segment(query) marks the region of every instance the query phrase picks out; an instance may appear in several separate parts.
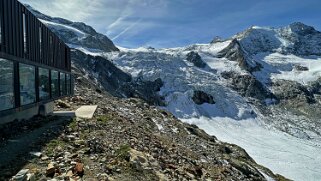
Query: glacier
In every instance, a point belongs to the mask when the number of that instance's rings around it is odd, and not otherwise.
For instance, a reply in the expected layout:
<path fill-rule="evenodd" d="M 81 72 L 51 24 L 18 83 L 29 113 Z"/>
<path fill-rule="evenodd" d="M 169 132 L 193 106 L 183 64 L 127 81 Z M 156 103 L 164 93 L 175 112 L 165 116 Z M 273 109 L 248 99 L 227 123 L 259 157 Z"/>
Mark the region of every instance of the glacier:
<path fill-rule="evenodd" d="M 166 98 L 165 99 L 167 106 L 162 108 L 171 112 L 182 121 L 196 125 L 203 129 L 208 133 L 215 136 L 220 140 L 238 145 L 244 148 L 249 154 L 253 158 L 260 164 L 265 165 L 273 171 L 294 180 L 307 180 L 316 181 L 321 179 L 321 137 L 315 134 L 308 132 L 310 139 L 306 139 L 304 134 L 300 131 L 295 132 L 295 136 L 286 133 L 268 124 L 269 120 L 258 111 L 256 107 L 250 103 L 236 92 L 227 87 L 227 82 L 219 74 L 225 71 L 234 71 L 240 74 L 249 74 L 239 67 L 236 62 L 230 61 L 225 58 L 217 58 L 216 54 L 230 44 L 231 40 L 227 40 L 213 44 L 200 44 L 177 48 L 155 50 L 148 48 L 128 49 L 119 47 L 120 52 L 105 53 L 104 56 L 113 61 L 119 68 L 135 77 L 139 77 L 146 80 L 154 80 L 159 77 L 165 82 L 159 93 Z M 314 80 L 321 75 L 321 61 L 320 57 L 308 57 L 304 58 L 294 55 L 286 55 L 279 53 L 262 54 L 255 55 L 255 59 L 264 65 L 262 70 L 254 73 L 255 77 L 262 82 L 268 84 L 271 79 L 290 79 L 302 83 L 306 83 Z M 191 100 L 192 90 L 203 90 L 212 95 L 216 103 L 212 105 L 209 104 L 197 105 Z M 204 62 L 209 66 L 202 69 L 196 67 L 185 59 L 186 54 L 191 51 L 199 52 Z M 295 64 L 311 67 L 307 72 L 298 72 L 289 67 Z M 300 119 L 294 116 L 293 119 Z"/>

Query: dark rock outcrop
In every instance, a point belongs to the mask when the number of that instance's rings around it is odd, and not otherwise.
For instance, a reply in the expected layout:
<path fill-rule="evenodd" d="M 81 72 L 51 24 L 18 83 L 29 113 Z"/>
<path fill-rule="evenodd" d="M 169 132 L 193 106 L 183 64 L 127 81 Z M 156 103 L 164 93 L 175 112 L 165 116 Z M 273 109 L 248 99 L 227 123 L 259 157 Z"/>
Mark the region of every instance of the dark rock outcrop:
<path fill-rule="evenodd" d="M 86 71 L 82 74 L 87 74 L 92 81 L 97 85 L 99 85 L 112 95 L 114 96 L 121 97 L 123 96 L 121 90 L 124 85 L 128 84 L 132 81 L 132 77 L 118 68 L 110 61 L 102 57 L 96 56 L 96 57 L 89 55 L 77 50 L 72 50 L 71 54 L 72 60 L 74 67 L 80 71 Z"/>
<path fill-rule="evenodd" d="M 134 80 L 131 84 L 127 84 L 127 85 L 123 87 L 124 93 L 125 93 L 127 97 L 131 97 L 140 98 L 144 100 L 148 103 L 152 105 L 163 106 L 165 106 L 164 99 L 163 97 L 158 94 L 158 93 L 163 85 L 163 81 L 159 78 L 153 81 L 144 81 L 140 79 L 138 79 Z"/>
<path fill-rule="evenodd" d="M 282 29 L 284 31 L 281 31 L 283 36 L 288 40 L 292 41 L 293 43 L 293 47 L 287 48 L 287 53 L 291 53 L 299 56 L 320 55 L 321 55 L 321 50 L 320 52 L 321 46 L 321 32 L 320 32 L 316 30 L 311 26 L 306 25 L 300 22 L 296 22 L 291 24 L 287 27 Z M 291 29 L 291 34 L 287 33 L 287 29 Z"/>
<path fill-rule="evenodd" d="M 274 91 L 274 95 L 280 100 L 288 100 L 295 99 L 301 102 L 312 103 L 316 102 L 315 101 L 313 95 L 306 87 L 301 84 L 294 81 L 284 80 L 280 80 L 273 82 L 272 86 Z"/>
<path fill-rule="evenodd" d="M 202 68 L 206 67 L 206 63 L 204 62 L 203 61 L 201 57 L 197 52 L 191 51 L 191 52 L 187 54 L 187 59 L 186 57 L 187 61 L 188 61 L 192 63 L 197 67 Z"/>
<path fill-rule="evenodd" d="M 225 48 L 217 54 L 217 57 L 220 58 L 227 58 L 228 60 L 238 62 L 238 64 L 241 68 L 250 72 L 252 72 L 260 70 L 261 66 L 260 64 L 256 63 L 248 63 L 250 62 L 246 59 L 249 59 L 245 52 L 242 48 L 238 40 L 237 39 L 233 39 L 231 43 Z"/>
<path fill-rule="evenodd" d="M 164 106 L 163 99 L 158 93 L 163 85 L 162 79 L 157 79 L 154 81 L 145 81 L 140 78 L 134 79 L 128 74 L 124 72 L 117 67 L 110 61 L 104 58 L 104 57 L 88 55 L 78 50 L 73 50 L 71 55 L 73 63 L 73 68 L 76 74 L 77 81 L 83 81 L 83 75 L 89 76 L 87 77 L 93 81 L 89 82 L 87 80 L 86 84 L 98 85 L 98 90 L 102 89 L 106 91 L 110 94 L 117 97 L 131 97 L 140 98 L 151 104 L 155 105 Z M 83 85 L 85 82 L 82 82 Z"/>
<path fill-rule="evenodd" d="M 318 81 L 312 83 L 306 86 L 294 81 L 284 80 L 280 80 L 273 82 L 272 86 L 273 92 L 280 101 L 281 105 L 280 103 L 281 108 L 285 108 L 287 110 L 300 115 L 304 115 L 313 120 L 319 120 L 321 115 L 321 109 L 320 111 L 321 103 L 321 98 L 320 93 L 321 87 Z"/>
<path fill-rule="evenodd" d="M 300 71 L 309 71 L 309 68 L 304 66 L 299 65 L 295 65 L 294 68 L 295 70 Z"/>
<path fill-rule="evenodd" d="M 200 105 L 206 103 L 211 104 L 215 104 L 215 102 L 212 95 L 210 95 L 203 91 L 194 91 L 194 93 L 192 99 L 196 105 L 197 104 Z"/>
<path fill-rule="evenodd" d="M 314 81 L 309 84 L 308 89 L 312 94 L 316 94 L 321 95 L 321 78 L 317 79 L 319 80 Z"/>
<path fill-rule="evenodd" d="M 230 80 L 230 85 L 232 89 L 240 93 L 242 96 L 254 98 L 261 100 L 263 100 L 269 98 L 275 98 L 272 93 L 269 92 L 265 86 L 254 77 L 253 76 L 248 74 L 244 75 L 241 75 L 234 72 L 224 72 L 221 74 L 223 78 Z"/>

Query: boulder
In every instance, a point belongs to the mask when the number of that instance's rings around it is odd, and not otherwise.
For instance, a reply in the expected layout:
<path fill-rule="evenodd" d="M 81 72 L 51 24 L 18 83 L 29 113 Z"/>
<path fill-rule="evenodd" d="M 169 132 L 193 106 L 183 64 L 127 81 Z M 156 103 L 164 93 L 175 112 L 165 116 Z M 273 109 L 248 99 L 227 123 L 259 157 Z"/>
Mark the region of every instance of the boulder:
<path fill-rule="evenodd" d="M 23 181 L 27 180 L 27 175 L 29 171 L 29 169 L 22 169 L 24 170 L 20 170 L 15 176 L 13 176 L 11 180 L 14 181 Z"/>
<path fill-rule="evenodd" d="M 52 162 L 48 164 L 46 171 L 46 176 L 49 177 L 54 177 L 56 171 L 56 167 L 54 166 L 54 162 L 53 164 Z"/>
<path fill-rule="evenodd" d="M 84 174 L 84 164 L 82 163 L 77 162 L 73 170 L 73 173 L 79 176 L 83 176 Z"/>
<path fill-rule="evenodd" d="M 58 100 L 57 103 L 58 106 L 62 108 L 69 108 L 72 106 L 70 104 L 61 100 Z"/>

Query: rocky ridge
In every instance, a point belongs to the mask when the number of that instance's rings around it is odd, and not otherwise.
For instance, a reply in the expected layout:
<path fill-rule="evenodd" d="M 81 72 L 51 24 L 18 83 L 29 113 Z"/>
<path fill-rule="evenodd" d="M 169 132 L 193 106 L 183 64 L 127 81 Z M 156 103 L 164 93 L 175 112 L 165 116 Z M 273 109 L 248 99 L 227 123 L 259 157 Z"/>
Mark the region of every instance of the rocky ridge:
<path fill-rule="evenodd" d="M 95 31 L 96 30 L 82 22 L 74 22 L 61 18 L 55 17 L 51 17 L 47 15 L 43 14 L 29 6 L 30 5 L 25 5 L 37 18 L 45 24 L 61 39 L 66 43 L 73 47 L 85 47 L 91 49 L 103 51 L 107 52 L 114 51 L 119 51 L 119 50 L 110 39 L 106 36 Z"/>

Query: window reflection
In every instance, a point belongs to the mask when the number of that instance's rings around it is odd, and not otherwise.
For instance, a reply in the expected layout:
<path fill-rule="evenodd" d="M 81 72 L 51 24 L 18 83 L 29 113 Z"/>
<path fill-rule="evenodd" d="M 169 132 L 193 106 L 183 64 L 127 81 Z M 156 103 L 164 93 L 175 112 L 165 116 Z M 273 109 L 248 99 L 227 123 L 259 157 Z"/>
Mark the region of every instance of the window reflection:
<path fill-rule="evenodd" d="M 51 71 L 51 84 L 52 98 L 60 97 L 59 96 L 59 87 L 58 80 L 59 82 L 58 75 L 58 71 Z"/>
<path fill-rule="evenodd" d="M 67 91 L 67 95 L 70 95 L 71 93 L 71 78 L 70 74 L 66 74 L 66 83 Z"/>
<path fill-rule="evenodd" d="M 19 71 L 20 89 L 20 97 L 21 105 L 25 105 L 33 103 L 36 101 L 35 84 L 35 67 L 33 66 L 28 65 L 24 64 L 19 64 Z"/>
<path fill-rule="evenodd" d="M 14 107 L 14 93 L 13 74 L 13 63 L 10 61 L 3 59 L 0 58 L 0 111 L 10 109 Z"/>
<path fill-rule="evenodd" d="M 63 96 L 66 95 L 66 84 L 65 73 L 60 73 L 60 92 L 61 94 L 59 95 Z"/>
<path fill-rule="evenodd" d="M 48 100 L 50 97 L 50 88 L 49 75 L 49 71 L 48 69 L 40 68 L 39 69 L 39 97 L 41 101 L 46 100 Z"/>

